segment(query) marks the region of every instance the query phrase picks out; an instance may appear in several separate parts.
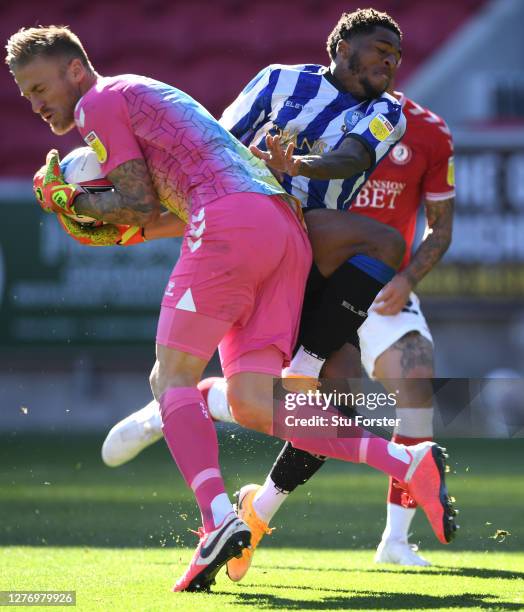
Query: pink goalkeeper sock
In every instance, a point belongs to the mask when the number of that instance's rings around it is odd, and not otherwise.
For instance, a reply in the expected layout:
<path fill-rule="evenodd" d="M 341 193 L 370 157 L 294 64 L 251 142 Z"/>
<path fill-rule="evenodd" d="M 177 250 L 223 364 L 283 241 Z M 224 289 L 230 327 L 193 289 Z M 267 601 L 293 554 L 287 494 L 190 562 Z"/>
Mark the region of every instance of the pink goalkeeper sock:
<path fill-rule="evenodd" d="M 400 445 L 390 442 L 355 426 L 354 437 L 342 438 L 287 438 L 294 447 L 316 455 L 321 455 L 350 462 L 364 463 L 403 482 L 411 461 L 411 455 Z"/>
<path fill-rule="evenodd" d="M 161 397 L 160 408 L 162 416 L 164 437 L 182 475 L 195 494 L 202 516 L 205 532 L 213 530 L 233 509 L 225 491 L 218 460 L 218 444 L 215 429 L 202 396 L 196 387 L 169 388 Z"/>
<path fill-rule="evenodd" d="M 353 424 L 331 425 L 332 417 L 342 417 L 342 413 L 332 407 L 320 410 L 314 403 L 304 405 L 295 405 L 290 416 L 290 408 L 282 404 L 273 412 L 273 435 L 289 441 L 294 447 L 316 455 L 321 455 L 346 461 L 366 464 L 400 480 L 404 480 L 411 461 L 411 455 L 404 446 L 381 438 L 362 428 Z M 303 425 L 296 425 L 302 419 Z M 319 419 L 324 419 L 323 425 Z"/>

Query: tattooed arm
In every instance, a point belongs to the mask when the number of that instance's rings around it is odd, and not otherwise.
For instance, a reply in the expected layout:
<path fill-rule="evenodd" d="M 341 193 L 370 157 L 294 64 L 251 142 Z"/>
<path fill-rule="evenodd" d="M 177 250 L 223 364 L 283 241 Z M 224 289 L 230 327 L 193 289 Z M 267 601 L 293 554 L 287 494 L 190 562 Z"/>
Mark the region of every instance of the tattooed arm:
<path fill-rule="evenodd" d="M 454 198 L 440 201 L 426 201 L 425 206 L 427 222 L 427 228 L 424 239 L 414 254 L 409 265 L 392 279 L 382 290 L 377 298 L 376 312 L 383 315 L 394 315 L 401 311 L 408 299 L 411 291 L 437 263 L 448 249 L 451 241 L 453 220 Z"/>
<path fill-rule="evenodd" d="M 144 160 L 140 158 L 131 160 L 122 164 L 109 173 L 108 178 L 114 185 L 114 190 L 105 192 L 90 194 L 81 194 L 75 199 L 74 206 L 77 214 L 89 216 L 114 224 L 122 224 L 144 226 L 158 219 L 160 212 L 160 203 L 152 182 L 151 176 Z"/>
<path fill-rule="evenodd" d="M 426 201 L 425 206 L 427 222 L 427 228 L 424 239 L 414 254 L 410 263 L 403 273 L 412 284 L 413 287 L 420 282 L 442 257 L 448 249 L 451 242 L 452 234 L 454 203 L 454 198 L 442 201 Z"/>

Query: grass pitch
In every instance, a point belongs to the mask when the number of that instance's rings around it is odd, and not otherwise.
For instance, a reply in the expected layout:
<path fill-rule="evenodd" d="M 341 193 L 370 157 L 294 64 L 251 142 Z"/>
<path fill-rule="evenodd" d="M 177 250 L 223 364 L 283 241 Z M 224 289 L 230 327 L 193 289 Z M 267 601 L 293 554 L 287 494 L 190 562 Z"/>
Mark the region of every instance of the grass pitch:
<path fill-rule="evenodd" d="M 364 610 L 455 610 L 460 609 L 523 610 L 524 555 L 517 553 L 456 553 L 432 552 L 431 557 L 435 565 L 430 568 L 398 568 L 394 566 L 376 566 L 372 561 L 373 551 L 347 551 L 316 549 L 262 548 L 256 553 L 255 564 L 242 583 L 231 583 L 224 573 L 219 574 L 212 594 L 170 593 L 169 588 L 183 571 L 192 553 L 188 548 L 177 550 L 12 547 L 0 552 L 0 563 L 3 568 L 0 589 L 37 589 L 76 590 L 78 610 L 144 610 L 157 611 L 172 609 L 200 611 L 250 608 L 257 610 L 334 610 L 341 609 Z"/>
<path fill-rule="evenodd" d="M 358 610 L 457 609 L 524 610 L 524 555 L 522 518 L 524 506 L 524 441 L 454 440 L 447 443 L 452 459 L 449 487 L 461 511 L 459 537 L 450 547 L 439 546 L 422 515 L 415 517 L 412 541 L 419 543 L 423 552 L 435 565 L 430 568 L 402 568 L 375 565 L 371 559 L 384 524 L 385 478 L 366 467 L 330 462 L 311 482 L 292 495 L 275 518 L 276 533 L 266 539 L 256 555 L 254 566 L 244 581 L 236 585 L 220 573 L 213 594 L 172 594 L 169 589 L 189 562 L 196 539 L 187 529 L 196 529 L 200 522 L 191 496 L 174 467 L 163 443 L 156 445 L 128 466 L 114 470 L 103 467 L 99 458 L 100 439 L 62 436 L 34 437 L 15 435 L 0 440 L 0 590 L 76 590 L 78 610 L 220 610 L 232 608 L 307 610 L 352 609 Z M 261 482 L 282 444 L 277 441 L 224 429 L 221 436 L 223 472 L 229 492 L 250 481 Z"/>

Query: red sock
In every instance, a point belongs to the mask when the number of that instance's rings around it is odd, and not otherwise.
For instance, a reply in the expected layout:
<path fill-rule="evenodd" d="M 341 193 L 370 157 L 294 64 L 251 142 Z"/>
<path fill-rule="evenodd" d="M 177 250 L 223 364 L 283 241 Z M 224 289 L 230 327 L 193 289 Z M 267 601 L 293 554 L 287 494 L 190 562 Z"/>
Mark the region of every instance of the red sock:
<path fill-rule="evenodd" d="M 387 499 L 388 502 L 407 508 L 416 508 L 417 504 L 413 498 L 408 495 L 405 491 L 398 487 L 398 480 L 393 477 L 389 477 L 389 485 Z M 424 437 L 416 438 L 394 434 L 391 441 L 408 446 L 412 446 L 425 441 L 432 441 L 434 437 Z"/>
<path fill-rule="evenodd" d="M 215 428 L 199 390 L 195 387 L 169 388 L 161 397 L 160 406 L 162 416 L 164 437 L 182 475 L 195 494 L 202 516 L 205 531 L 213 530 L 233 508 L 227 499 L 218 461 L 218 445 Z"/>

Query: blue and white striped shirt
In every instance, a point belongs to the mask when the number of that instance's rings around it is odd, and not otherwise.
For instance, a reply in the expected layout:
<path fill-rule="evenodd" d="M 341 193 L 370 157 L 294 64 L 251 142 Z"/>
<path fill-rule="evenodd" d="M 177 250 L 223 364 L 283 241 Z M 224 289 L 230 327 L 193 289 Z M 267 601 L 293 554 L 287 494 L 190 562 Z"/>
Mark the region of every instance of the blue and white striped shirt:
<path fill-rule="evenodd" d="M 369 170 L 345 179 L 317 180 L 301 176 L 293 177 L 285 175 L 283 186 L 288 192 L 297 197 L 305 208 L 326 207 L 336 209 L 348 209 L 369 175 L 380 161 L 404 134 L 406 122 L 400 104 L 393 96 L 386 93 L 373 100 L 358 101 L 350 93 L 340 90 L 325 77 L 327 70 L 324 66 L 307 64 L 294 66 L 272 65 L 262 70 L 244 89 L 233 103 L 224 111 L 220 123 L 246 145 L 253 144 L 266 151 L 265 134 L 280 135 L 284 144 L 294 142 L 296 155 L 320 154 L 337 149 L 346 137 L 356 138 L 367 148 L 373 162 Z"/>

